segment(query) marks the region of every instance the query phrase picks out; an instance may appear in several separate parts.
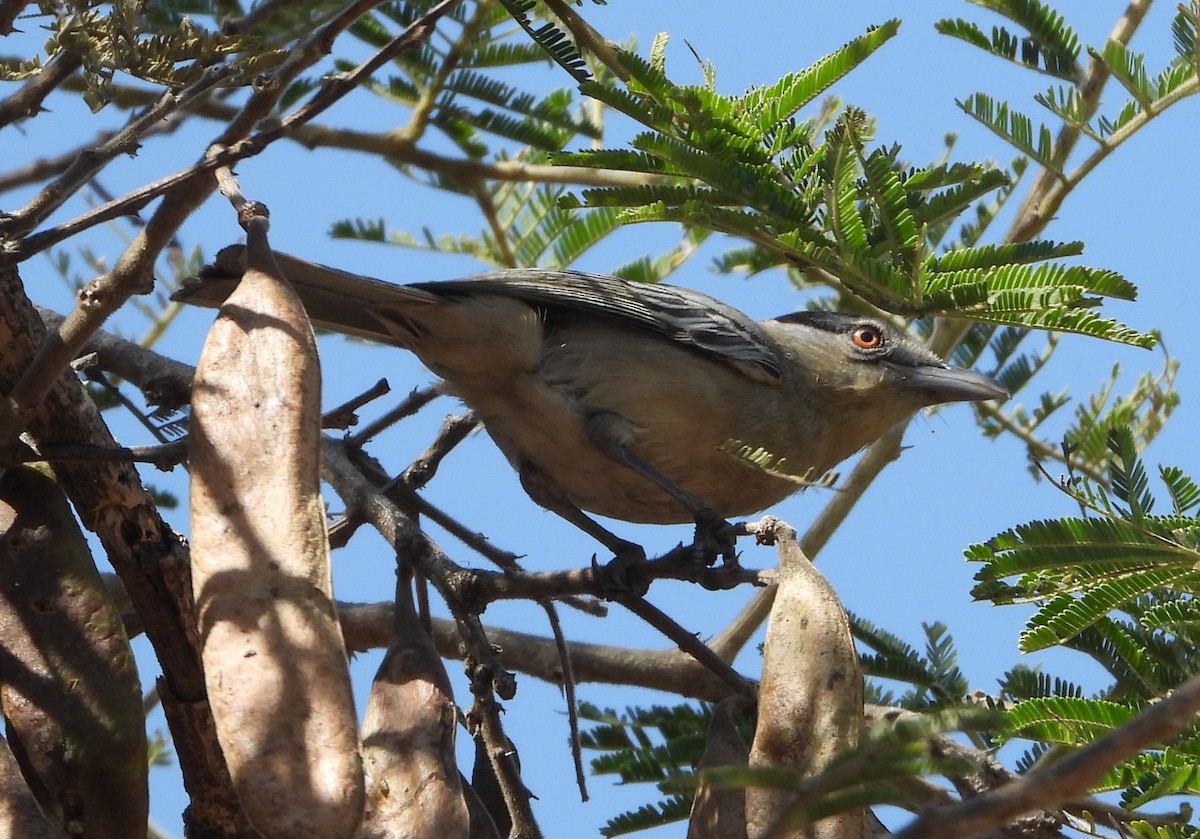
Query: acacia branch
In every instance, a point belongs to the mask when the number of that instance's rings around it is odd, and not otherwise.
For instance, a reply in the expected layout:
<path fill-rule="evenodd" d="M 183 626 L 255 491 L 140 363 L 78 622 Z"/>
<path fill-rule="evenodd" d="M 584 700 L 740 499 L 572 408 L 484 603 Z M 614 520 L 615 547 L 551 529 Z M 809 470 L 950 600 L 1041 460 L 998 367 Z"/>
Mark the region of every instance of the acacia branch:
<path fill-rule="evenodd" d="M 83 63 L 78 53 L 65 50 L 57 55 L 31 79 L 24 84 L 19 90 L 0 101 L 0 128 L 17 120 L 34 116 L 40 111 L 45 98 L 68 79 Z M 0 11 L 0 29 L 3 29 L 3 20 L 4 14 Z"/>
<path fill-rule="evenodd" d="M 1094 167 L 1094 162 L 1088 169 L 1064 180 L 1056 173 L 1044 168 L 1039 170 L 1031 187 L 1020 207 L 1005 239 L 1008 243 L 1027 241 L 1039 235 L 1055 216 L 1062 203 L 1084 175 Z M 1106 65 L 1097 59 L 1092 59 L 1083 79 L 1077 86 L 1083 119 L 1090 119 L 1098 109 L 1102 91 L 1111 74 Z M 1153 0 L 1132 0 L 1110 34 L 1109 40 L 1127 45 L 1148 13 Z M 1053 158 L 1065 161 L 1080 139 L 1081 133 L 1076 126 L 1064 122 L 1053 144 Z"/>
<path fill-rule="evenodd" d="M 54 333 L 48 333 L 30 367 L 0 403 L 0 445 L 14 439 L 61 369 L 66 366 L 104 319 L 133 295 L 152 287 L 153 263 L 180 225 L 213 190 L 213 181 L 195 176 L 258 152 L 280 135 L 281 127 L 270 129 L 246 140 L 247 133 L 272 110 L 295 77 L 330 51 L 334 38 L 380 0 L 355 0 L 290 54 L 281 67 L 255 89 L 245 105 L 209 147 L 218 150 L 178 175 L 173 187 L 164 189 L 164 200 L 109 273 L 91 282 L 80 292 L 78 304 Z M 414 34 L 405 40 L 403 35 L 384 48 L 390 56 L 401 47 L 414 49 L 431 30 L 427 20 L 435 20 L 459 0 L 445 0 L 407 29 Z M 303 123 L 353 87 L 334 85 L 322 89 L 307 106 L 293 115 L 292 123 Z M 8 259 L 21 259 L 20 247 Z M 41 245 L 47 247 L 54 242 L 42 240 Z"/>
<path fill-rule="evenodd" d="M 60 207 L 85 184 L 118 155 L 136 153 L 142 137 L 157 126 L 174 111 L 238 71 L 234 64 L 207 68 L 196 81 L 178 93 L 170 91 L 159 96 L 150 107 L 131 117 L 124 127 L 96 145 L 80 151 L 59 177 L 47 185 L 26 205 L 0 220 L 0 234 L 12 239 L 22 236 Z"/>
<path fill-rule="evenodd" d="M 1166 743 L 1192 723 L 1200 708 L 1200 676 L 1193 676 L 1165 698 L 1146 707 L 1133 719 L 1051 764 L 1040 767 L 1024 775 L 1021 779 L 952 806 L 929 811 L 896 835 L 896 839 L 934 839 L 950 835 L 966 839 L 997 827 L 1023 814 L 1056 806 L 1062 802 L 1080 797 L 1104 777 L 1111 768 L 1152 745 Z"/>
<path fill-rule="evenodd" d="M 517 159 L 493 161 L 451 157 L 418 147 L 407 137 L 396 132 L 370 132 L 309 122 L 291 128 L 283 139 L 290 140 L 308 149 L 334 149 L 357 152 L 391 159 L 466 183 L 485 181 L 523 182 L 600 187 L 630 187 L 663 182 L 664 176 L 628 171 L 532 163 Z M 46 159 L 0 176 L 0 190 L 14 188 L 60 172 L 76 157 L 77 151 L 50 159 Z M 238 109 L 209 97 L 200 97 L 175 114 L 186 113 L 219 122 L 227 122 L 236 116 Z M 143 107 L 154 102 L 154 94 L 143 89 L 113 84 L 110 89 L 114 106 L 128 108 Z M 64 89 L 75 90 L 82 87 L 72 78 L 63 85 Z"/>

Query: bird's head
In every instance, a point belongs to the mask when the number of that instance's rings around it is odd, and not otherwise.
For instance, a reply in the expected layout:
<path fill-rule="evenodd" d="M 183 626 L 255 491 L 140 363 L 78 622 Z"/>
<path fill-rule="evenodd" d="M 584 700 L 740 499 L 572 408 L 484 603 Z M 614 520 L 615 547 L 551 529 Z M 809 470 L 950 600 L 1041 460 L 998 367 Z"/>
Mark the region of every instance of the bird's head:
<path fill-rule="evenodd" d="M 830 418 L 826 431 L 837 440 L 839 459 L 870 442 L 923 407 L 950 402 L 1002 399 L 1009 396 L 1007 389 L 988 376 L 969 370 L 952 367 L 901 331 L 879 319 L 855 314 L 813 311 L 790 314 L 763 324 L 792 363 L 786 365 L 796 378 L 788 384 L 805 392 L 820 408 L 821 416 Z"/>

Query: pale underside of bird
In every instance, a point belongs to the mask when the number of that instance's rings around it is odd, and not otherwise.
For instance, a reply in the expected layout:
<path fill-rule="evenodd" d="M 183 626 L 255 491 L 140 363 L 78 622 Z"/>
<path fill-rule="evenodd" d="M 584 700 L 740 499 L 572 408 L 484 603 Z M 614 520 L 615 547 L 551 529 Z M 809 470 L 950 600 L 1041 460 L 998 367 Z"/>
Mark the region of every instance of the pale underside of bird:
<path fill-rule="evenodd" d="M 504 270 L 460 280 L 395 285 L 278 254 L 275 258 L 317 326 L 406 348 L 444 381 L 444 389 L 473 409 L 534 500 L 578 525 L 616 552 L 629 546 L 579 511 L 640 523 L 716 522 L 765 510 L 803 486 L 778 474 L 817 477 L 924 407 L 940 403 L 1005 398 L 1008 391 L 985 375 L 949 366 L 905 334 L 878 318 L 829 312 L 801 312 L 759 322 L 706 295 L 679 287 L 640 283 L 584 272 L 535 269 Z M 221 305 L 242 273 L 243 248 L 234 245 L 177 294 L 177 299 L 200 305 Z M 769 472 L 736 456 L 738 449 L 766 452 L 773 466 Z"/>

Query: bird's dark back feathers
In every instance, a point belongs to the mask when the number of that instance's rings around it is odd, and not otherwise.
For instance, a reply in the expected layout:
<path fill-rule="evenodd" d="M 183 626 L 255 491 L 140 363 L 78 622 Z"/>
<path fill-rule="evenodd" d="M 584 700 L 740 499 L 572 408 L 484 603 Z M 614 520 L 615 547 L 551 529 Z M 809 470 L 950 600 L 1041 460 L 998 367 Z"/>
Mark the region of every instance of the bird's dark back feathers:
<path fill-rule="evenodd" d="M 454 280 L 410 284 L 416 288 L 444 296 L 486 293 L 512 297 L 551 310 L 556 308 L 591 314 L 631 327 L 652 332 L 742 368 L 748 367 L 775 380 L 781 379 L 780 363 L 772 343 L 757 322 L 735 309 L 703 293 L 673 286 L 634 282 L 586 272 L 539 269 L 513 269 Z"/>

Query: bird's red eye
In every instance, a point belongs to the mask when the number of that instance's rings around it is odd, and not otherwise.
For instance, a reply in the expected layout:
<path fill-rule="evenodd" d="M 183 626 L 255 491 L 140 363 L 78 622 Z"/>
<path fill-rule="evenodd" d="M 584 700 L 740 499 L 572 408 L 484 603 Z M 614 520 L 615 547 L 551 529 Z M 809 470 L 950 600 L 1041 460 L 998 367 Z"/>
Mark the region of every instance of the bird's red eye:
<path fill-rule="evenodd" d="M 863 349 L 870 350 L 878 348 L 884 343 L 884 335 L 880 329 L 870 324 L 862 324 L 854 328 L 851 334 L 851 339 L 858 348 Z"/>

